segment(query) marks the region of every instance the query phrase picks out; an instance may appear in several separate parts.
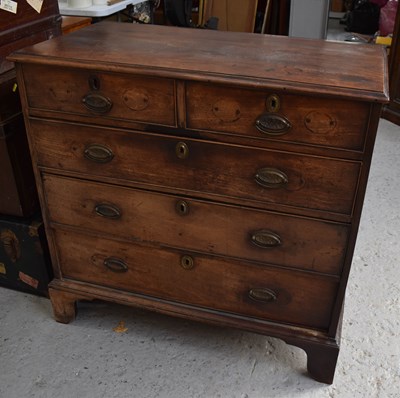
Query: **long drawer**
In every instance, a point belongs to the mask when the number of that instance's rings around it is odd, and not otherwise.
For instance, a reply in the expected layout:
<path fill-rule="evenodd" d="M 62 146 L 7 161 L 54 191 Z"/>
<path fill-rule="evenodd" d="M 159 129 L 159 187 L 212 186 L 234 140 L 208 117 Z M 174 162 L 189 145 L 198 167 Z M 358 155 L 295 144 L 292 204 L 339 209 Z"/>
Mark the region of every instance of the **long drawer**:
<path fill-rule="evenodd" d="M 337 289 L 337 278 L 312 276 L 299 272 L 281 270 L 271 267 L 259 266 L 179 251 L 163 250 L 98 238 L 78 233 L 55 230 L 56 241 L 59 253 L 60 265 L 63 277 L 178 302 L 260 318 L 324 329 L 328 327 L 331 312 Z"/>
<path fill-rule="evenodd" d="M 67 69 L 54 67 L 51 71 L 51 78 L 49 78 L 47 66 L 31 65 L 23 70 L 24 75 L 28 104 L 33 109 L 49 110 L 64 113 L 73 113 L 78 115 L 93 116 L 101 119 L 118 119 L 170 126 L 176 126 L 175 87 L 175 80 L 99 72 L 89 70 Z"/>
<path fill-rule="evenodd" d="M 130 132 L 45 121 L 31 120 L 31 133 L 37 153 L 38 165 L 83 173 L 97 177 L 112 177 L 152 185 L 249 200 L 263 204 L 270 203 L 294 207 L 329 211 L 348 215 L 352 213 L 353 205 L 361 164 L 360 162 L 348 161 L 234 145 L 228 145 L 192 139 L 130 131 Z"/>
<path fill-rule="evenodd" d="M 346 100 L 316 98 L 309 96 L 236 88 L 192 82 L 188 82 L 186 86 L 187 118 L 187 125 L 190 129 L 229 133 L 246 137 L 253 137 L 263 139 L 275 139 L 281 141 L 325 146 L 362 151 L 364 146 L 366 128 L 369 121 L 370 104 L 366 103 Z"/>
<path fill-rule="evenodd" d="M 104 234 L 111 234 L 117 237 L 203 252 L 235 257 L 332 274 L 340 274 L 345 252 L 348 230 L 346 225 L 324 222 L 298 217 L 287 216 L 265 211 L 261 211 L 195 200 L 191 198 L 166 195 L 55 176 L 45 174 L 43 178 L 50 218 L 52 222 L 84 228 Z"/>

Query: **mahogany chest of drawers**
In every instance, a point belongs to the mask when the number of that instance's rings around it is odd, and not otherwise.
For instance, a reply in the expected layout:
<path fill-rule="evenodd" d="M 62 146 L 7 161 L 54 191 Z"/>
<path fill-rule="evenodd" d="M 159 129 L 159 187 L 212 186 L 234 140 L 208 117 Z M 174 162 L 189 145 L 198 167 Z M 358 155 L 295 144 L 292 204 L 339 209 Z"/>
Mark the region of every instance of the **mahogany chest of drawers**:
<path fill-rule="evenodd" d="M 354 248 L 381 106 L 387 99 L 385 52 L 377 47 L 234 33 L 124 24 L 102 23 L 18 52 L 11 57 L 16 63 L 30 145 L 56 278 L 49 287 L 56 321 L 67 322 L 74 318 L 76 300 L 97 298 L 278 337 L 307 351 L 308 368 L 314 379 L 331 384 L 338 355 L 342 306 Z"/>

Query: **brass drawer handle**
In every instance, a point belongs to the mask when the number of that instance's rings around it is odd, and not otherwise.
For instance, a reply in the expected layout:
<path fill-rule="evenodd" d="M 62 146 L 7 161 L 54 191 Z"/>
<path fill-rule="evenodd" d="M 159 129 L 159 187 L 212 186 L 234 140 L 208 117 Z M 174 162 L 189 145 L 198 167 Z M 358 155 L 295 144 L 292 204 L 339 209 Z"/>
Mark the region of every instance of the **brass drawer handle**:
<path fill-rule="evenodd" d="M 110 111 L 112 107 L 112 101 L 108 98 L 100 94 L 96 93 L 90 93 L 83 97 L 82 102 L 87 109 L 91 112 L 98 114 L 104 114 Z"/>
<path fill-rule="evenodd" d="M 264 113 L 258 117 L 255 123 L 256 128 L 262 133 L 271 136 L 277 136 L 282 135 L 286 133 L 290 130 L 292 126 L 288 119 L 280 115 L 272 113 Z"/>
<path fill-rule="evenodd" d="M 189 155 L 189 149 L 186 143 L 182 142 L 178 142 L 175 149 L 176 154 L 178 158 L 182 159 L 186 159 Z"/>
<path fill-rule="evenodd" d="M 84 157 L 89 160 L 98 163 L 107 163 L 111 161 L 114 157 L 112 150 L 105 146 L 98 144 L 90 144 L 85 148 L 84 153 Z"/>
<path fill-rule="evenodd" d="M 113 257 L 109 257 L 104 260 L 104 265 L 110 270 L 117 273 L 123 273 L 128 271 L 128 267 L 124 261 L 120 259 Z"/>
<path fill-rule="evenodd" d="M 281 239 L 279 235 L 271 231 L 267 230 L 260 230 L 255 232 L 251 235 L 251 239 L 252 243 L 261 248 L 272 248 L 280 246 L 282 243 Z"/>
<path fill-rule="evenodd" d="M 111 219 L 119 219 L 121 216 L 121 211 L 118 207 L 114 205 L 101 203 L 102 204 L 97 204 L 95 207 L 95 212 L 100 216 Z"/>
<path fill-rule="evenodd" d="M 264 303 L 273 302 L 277 300 L 277 294 L 273 291 L 267 288 L 252 288 L 254 289 L 250 289 L 248 294 L 251 299 L 255 301 L 264 302 Z"/>
<path fill-rule="evenodd" d="M 266 188 L 281 188 L 287 185 L 289 181 L 287 175 L 283 172 L 277 169 L 273 168 L 264 168 L 257 170 L 255 177 L 256 183 Z"/>
<path fill-rule="evenodd" d="M 183 255 L 181 258 L 181 266 L 186 270 L 190 270 L 194 268 L 194 260 L 191 256 L 187 255 Z"/>

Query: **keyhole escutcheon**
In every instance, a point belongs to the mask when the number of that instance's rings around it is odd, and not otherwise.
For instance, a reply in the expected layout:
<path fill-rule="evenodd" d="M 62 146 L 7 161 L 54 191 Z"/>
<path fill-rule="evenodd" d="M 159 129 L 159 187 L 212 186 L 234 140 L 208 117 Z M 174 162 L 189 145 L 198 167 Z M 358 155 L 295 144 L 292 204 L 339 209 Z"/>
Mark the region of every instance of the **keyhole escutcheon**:
<path fill-rule="evenodd" d="M 96 91 L 100 90 L 100 81 L 99 77 L 95 75 L 91 75 L 88 80 L 89 86 L 91 90 Z"/>
<path fill-rule="evenodd" d="M 182 200 L 178 200 L 176 204 L 176 211 L 181 215 L 187 215 L 189 212 L 189 205 L 186 201 Z"/>
<path fill-rule="evenodd" d="M 181 266 L 186 270 L 190 270 L 194 268 L 194 260 L 191 256 L 187 255 L 183 255 L 181 258 Z"/>
<path fill-rule="evenodd" d="M 186 159 L 189 155 L 189 149 L 186 143 L 182 142 L 178 142 L 175 149 L 176 154 L 179 159 Z"/>
<path fill-rule="evenodd" d="M 280 99 L 278 95 L 274 94 L 273 94 L 269 96 L 268 95 L 266 102 L 266 107 L 268 112 L 275 113 L 279 111 L 280 107 Z"/>

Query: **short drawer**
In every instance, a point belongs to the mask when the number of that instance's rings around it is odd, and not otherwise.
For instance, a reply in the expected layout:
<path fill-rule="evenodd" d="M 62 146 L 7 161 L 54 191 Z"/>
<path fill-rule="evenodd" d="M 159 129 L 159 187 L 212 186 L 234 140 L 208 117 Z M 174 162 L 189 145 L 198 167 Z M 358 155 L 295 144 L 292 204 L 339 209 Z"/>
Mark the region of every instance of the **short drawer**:
<path fill-rule="evenodd" d="M 191 129 L 228 133 L 248 137 L 253 137 L 261 139 L 273 139 L 290 142 L 317 145 L 361 151 L 364 147 L 365 136 L 369 119 L 370 106 L 366 103 L 347 100 L 327 99 L 281 93 L 243 89 L 189 82 L 186 86 L 187 116 L 187 126 Z"/>
<path fill-rule="evenodd" d="M 346 225 L 319 221 L 300 217 L 287 216 L 265 211 L 258 211 L 246 208 L 196 200 L 191 198 L 166 195 L 49 175 L 45 175 L 43 179 L 51 222 L 74 226 L 125 239 L 216 254 L 332 274 L 340 274 L 347 244 L 348 229 Z"/>
<path fill-rule="evenodd" d="M 270 320 L 325 329 L 329 326 L 330 317 L 337 290 L 337 279 L 310 275 L 304 273 L 259 266 L 181 251 L 164 250 L 123 243 L 56 229 L 55 234 L 61 270 L 63 277 L 187 304 Z"/>
<path fill-rule="evenodd" d="M 28 104 L 31 109 L 50 110 L 66 114 L 70 113 L 92 117 L 100 117 L 104 119 L 117 119 L 170 126 L 176 126 L 175 103 L 175 82 L 170 79 L 152 78 L 125 74 L 117 74 L 100 72 L 83 69 L 69 69 L 52 67 L 49 76 L 49 68 L 38 65 L 25 65 L 23 70 Z"/>
<path fill-rule="evenodd" d="M 328 211 L 351 215 L 361 164 L 357 162 L 240 146 L 220 144 L 211 142 L 160 135 L 115 130 L 32 120 L 31 129 L 39 165 L 79 172 L 98 177 L 111 177 L 154 186 L 197 192 L 197 195 L 222 195 L 226 201 L 230 197 L 258 202 L 265 207 L 266 203 Z"/>

